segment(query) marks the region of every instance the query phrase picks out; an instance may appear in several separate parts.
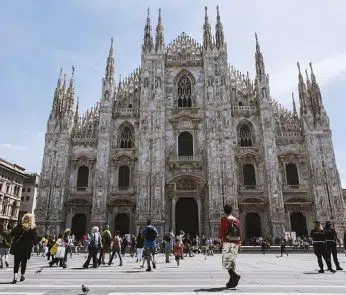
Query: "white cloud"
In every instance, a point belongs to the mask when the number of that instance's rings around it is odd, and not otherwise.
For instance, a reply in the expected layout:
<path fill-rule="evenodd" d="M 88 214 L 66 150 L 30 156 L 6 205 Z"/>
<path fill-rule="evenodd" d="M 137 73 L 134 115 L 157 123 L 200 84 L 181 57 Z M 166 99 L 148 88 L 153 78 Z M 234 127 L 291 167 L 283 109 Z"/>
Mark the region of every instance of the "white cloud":
<path fill-rule="evenodd" d="M 8 149 L 16 151 L 25 151 L 29 149 L 27 147 L 14 144 L 4 143 L 5 144 L 0 144 L 0 148 Z"/>

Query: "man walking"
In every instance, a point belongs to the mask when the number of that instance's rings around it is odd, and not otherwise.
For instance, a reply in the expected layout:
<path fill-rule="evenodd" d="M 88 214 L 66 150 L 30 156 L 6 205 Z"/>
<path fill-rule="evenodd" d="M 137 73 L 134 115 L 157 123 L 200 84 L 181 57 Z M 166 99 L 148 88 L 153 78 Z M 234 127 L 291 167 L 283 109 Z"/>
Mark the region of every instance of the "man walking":
<path fill-rule="evenodd" d="M 228 270 L 230 278 L 226 285 L 227 288 L 235 288 L 238 284 L 240 277 L 235 271 L 236 267 L 236 260 L 241 243 L 241 229 L 240 222 L 237 218 L 232 215 L 232 206 L 227 203 L 224 207 L 225 216 L 221 218 L 220 225 L 220 240 L 223 242 L 222 247 L 222 264 L 224 268 Z"/>
<path fill-rule="evenodd" d="M 327 256 L 330 261 L 331 261 L 331 256 L 332 254 L 333 258 L 336 268 L 336 270 L 343 270 L 340 266 L 337 256 L 337 239 L 338 239 L 336 231 L 331 227 L 331 223 L 330 221 L 326 221 L 325 228 L 324 228 L 326 239 L 326 246 Z"/>
<path fill-rule="evenodd" d="M 153 268 L 156 269 L 156 263 L 155 259 L 156 249 L 156 241 L 158 233 L 156 228 L 155 227 L 151 225 L 151 220 L 147 220 L 147 226 L 145 227 L 143 231 L 144 239 L 144 255 L 147 262 L 147 267 L 146 271 L 151 271 L 151 266 L 150 261 L 152 261 Z"/>

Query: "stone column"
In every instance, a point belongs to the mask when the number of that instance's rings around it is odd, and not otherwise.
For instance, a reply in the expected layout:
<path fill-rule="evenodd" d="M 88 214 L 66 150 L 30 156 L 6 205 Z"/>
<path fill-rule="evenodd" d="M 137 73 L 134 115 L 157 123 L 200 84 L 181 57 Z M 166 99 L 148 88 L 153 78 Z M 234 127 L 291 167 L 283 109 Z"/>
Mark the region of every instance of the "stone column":
<path fill-rule="evenodd" d="M 175 232 L 175 222 L 176 222 L 175 218 L 175 214 L 176 206 L 177 198 L 178 197 L 174 196 L 172 198 L 172 214 L 171 227 L 173 232 Z"/>

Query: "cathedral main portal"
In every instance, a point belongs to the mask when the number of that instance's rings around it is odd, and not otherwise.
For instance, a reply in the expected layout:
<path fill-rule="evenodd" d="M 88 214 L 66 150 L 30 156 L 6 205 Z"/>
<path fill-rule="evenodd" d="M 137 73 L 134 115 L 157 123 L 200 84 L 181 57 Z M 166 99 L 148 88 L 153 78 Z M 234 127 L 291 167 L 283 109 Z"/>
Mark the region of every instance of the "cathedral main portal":
<path fill-rule="evenodd" d="M 198 206 L 196 200 L 192 197 L 182 197 L 184 198 L 179 198 L 176 204 L 175 213 L 175 232 L 177 233 L 181 230 L 189 234 L 194 237 L 197 234 L 199 234 L 199 225 L 198 210 Z"/>

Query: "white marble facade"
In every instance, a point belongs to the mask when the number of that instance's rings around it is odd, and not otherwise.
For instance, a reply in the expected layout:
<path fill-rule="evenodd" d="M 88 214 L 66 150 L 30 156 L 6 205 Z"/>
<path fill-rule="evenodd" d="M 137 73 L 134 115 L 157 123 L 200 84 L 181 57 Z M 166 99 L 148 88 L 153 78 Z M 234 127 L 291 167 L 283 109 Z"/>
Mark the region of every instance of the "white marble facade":
<path fill-rule="evenodd" d="M 103 225 L 107 222 L 111 227 L 134 233 L 150 218 L 160 230 L 183 228 L 192 233 L 217 235 L 219 219 L 223 211 L 223 204 L 230 203 L 241 220 L 245 236 L 262 235 L 271 239 L 282 237 L 285 231 L 298 231 L 301 235 L 309 232 L 315 219 L 325 220 L 332 219 L 340 232 L 345 220 L 345 208 L 339 175 L 336 165 L 329 121 L 312 67 L 304 80 L 299 68 L 298 81 L 300 109 L 298 113 L 293 99 L 293 112 L 284 108 L 271 98 L 268 73 L 266 73 L 262 54 L 256 36 L 256 77 L 251 79 L 228 64 L 227 48 L 219 12 L 213 37 L 206 11 L 203 29 L 203 43 L 199 44 L 184 32 L 166 47 L 160 15 L 154 39 L 148 13 L 141 55 L 141 66 L 120 82 L 115 82 L 115 65 L 112 40 L 102 86 L 102 98 L 96 105 L 81 116 L 75 103 L 73 74 L 67 86 L 65 78 L 60 77 L 55 92 L 52 110 L 48 120 L 38 202 L 36 213 L 41 232 L 57 233 L 67 226 L 80 233 L 94 224 Z"/>

